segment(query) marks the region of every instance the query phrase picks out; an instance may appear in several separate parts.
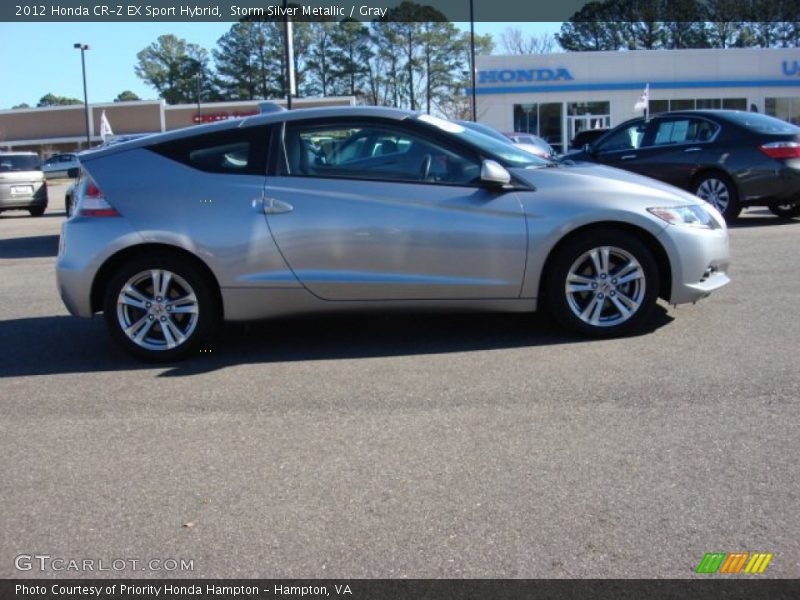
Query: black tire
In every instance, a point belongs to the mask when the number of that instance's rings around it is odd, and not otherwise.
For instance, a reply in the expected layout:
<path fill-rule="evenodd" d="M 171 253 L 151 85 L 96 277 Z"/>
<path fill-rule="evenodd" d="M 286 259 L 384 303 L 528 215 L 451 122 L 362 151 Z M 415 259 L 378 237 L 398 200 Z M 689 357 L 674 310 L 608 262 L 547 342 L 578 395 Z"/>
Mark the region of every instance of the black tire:
<path fill-rule="evenodd" d="M 713 205 L 722 215 L 728 224 L 732 222 L 740 215 L 742 208 L 739 201 L 737 188 L 731 179 L 723 173 L 715 171 L 703 173 L 696 178 L 692 187 L 692 192 L 699 197 Z"/>
<path fill-rule="evenodd" d="M 196 351 L 200 345 L 213 334 L 219 323 L 221 313 L 215 284 L 194 261 L 182 256 L 166 254 L 157 254 L 151 256 L 134 258 L 119 269 L 106 287 L 103 305 L 105 323 L 113 339 L 128 352 L 140 359 L 151 362 L 167 362 L 174 361 Z M 160 296 L 154 288 L 162 279 L 155 280 L 151 272 L 170 273 L 165 295 Z M 130 284 L 135 292 L 127 294 L 128 303 L 117 303 Z M 147 329 L 138 342 L 134 338 L 146 327 Z M 194 306 L 197 312 L 186 312 Z M 126 327 L 132 328 L 129 334 L 125 332 Z M 143 324 L 140 328 L 134 328 L 137 323 Z M 134 307 L 133 302 L 141 303 Z"/>
<path fill-rule="evenodd" d="M 595 337 L 610 337 L 631 334 L 641 329 L 650 319 L 659 294 L 659 269 L 653 254 L 641 240 L 627 232 L 610 229 L 604 229 L 589 232 L 566 242 L 550 260 L 545 278 L 544 300 L 547 309 L 561 326 L 585 335 Z M 608 258 L 603 261 L 603 249 L 608 249 Z M 595 266 L 605 266 L 605 271 L 596 272 Z M 574 286 L 572 291 L 567 290 L 570 280 Z M 614 275 L 622 275 L 619 282 Z M 630 312 L 626 317 L 623 308 Z M 592 251 L 596 251 L 595 258 L 591 256 Z"/>
<path fill-rule="evenodd" d="M 65 198 L 65 213 L 67 218 L 70 218 L 72 216 L 73 208 L 73 203 L 72 196 L 70 195 L 66 195 Z"/>
<path fill-rule="evenodd" d="M 791 204 L 773 205 L 769 206 L 770 211 L 779 218 L 786 219 L 792 219 L 800 216 L 800 203 L 795 204 Z"/>
<path fill-rule="evenodd" d="M 45 213 L 46 207 L 47 206 L 38 206 L 28 209 L 28 211 L 32 217 L 33 216 L 37 217 L 41 216 Z"/>

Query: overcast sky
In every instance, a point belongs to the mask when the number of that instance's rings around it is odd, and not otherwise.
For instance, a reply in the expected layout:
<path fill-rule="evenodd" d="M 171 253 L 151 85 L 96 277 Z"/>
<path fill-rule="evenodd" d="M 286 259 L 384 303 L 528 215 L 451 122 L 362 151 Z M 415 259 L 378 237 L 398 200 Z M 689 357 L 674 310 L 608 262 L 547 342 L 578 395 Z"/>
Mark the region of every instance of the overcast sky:
<path fill-rule="evenodd" d="M 3 58 L 0 68 L 3 84 L 0 88 L 0 109 L 7 109 L 22 102 L 33 106 L 47 93 L 83 99 L 83 94 L 79 51 L 73 48 L 75 41 L 89 44 L 92 48 L 86 52 L 88 97 L 90 102 L 111 102 L 122 90 L 131 90 L 143 99 L 157 98 L 157 93 L 135 75 L 136 53 L 157 39 L 160 34 L 171 33 L 209 49 L 215 47 L 217 40 L 230 29 L 231 23 L 8 23 L 0 23 L 0 48 Z M 557 33 L 561 23 L 476 23 L 476 33 L 491 33 L 499 46 L 499 34 L 511 25 L 533 33 Z"/>

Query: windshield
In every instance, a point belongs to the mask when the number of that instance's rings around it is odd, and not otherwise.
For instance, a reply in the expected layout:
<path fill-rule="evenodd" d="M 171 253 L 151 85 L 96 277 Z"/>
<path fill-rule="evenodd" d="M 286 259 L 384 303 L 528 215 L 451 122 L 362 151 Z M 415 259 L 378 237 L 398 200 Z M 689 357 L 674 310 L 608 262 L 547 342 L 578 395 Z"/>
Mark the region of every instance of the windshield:
<path fill-rule="evenodd" d="M 730 120 L 754 132 L 768 134 L 796 134 L 800 133 L 800 127 L 773 117 L 758 113 L 748 112 L 733 112 L 726 115 Z"/>
<path fill-rule="evenodd" d="M 419 115 L 418 120 L 438 128 L 496 158 L 509 167 L 535 167 L 546 166 L 552 162 L 541 158 L 513 145 L 475 130 L 453 122 L 428 115 Z"/>
<path fill-rule="evenodd" d="M 34 155 L 28 155 L 23 154 L 19 155 L 0 155 L 0 172 L 23 171 L 35 171 L 40 170 L 40 162 L 38 157 Z"/>

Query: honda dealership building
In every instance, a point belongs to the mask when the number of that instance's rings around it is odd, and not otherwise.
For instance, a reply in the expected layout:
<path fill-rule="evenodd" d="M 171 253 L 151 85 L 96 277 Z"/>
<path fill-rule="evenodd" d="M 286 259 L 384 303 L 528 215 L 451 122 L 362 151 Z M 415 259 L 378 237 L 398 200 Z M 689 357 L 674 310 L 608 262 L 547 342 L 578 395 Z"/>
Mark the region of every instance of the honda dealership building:
<path fill-rule="evenodd" d="M 544 138 L 559 151 L 563 151 L 577 132 L 589 128 L 606 128 L 643 113 L 633 107 L 649 83 L 650 113 L 670 110 L 716 108 L 759 111 L 800 125 L 800 48 L 781 49 L 689 49 L 683 50 L 584 52 L 536 55 L 484 56 L 477 59 L 476 93 L 478 120 L 506 132 L 515 131 L 531 132 Z"/>

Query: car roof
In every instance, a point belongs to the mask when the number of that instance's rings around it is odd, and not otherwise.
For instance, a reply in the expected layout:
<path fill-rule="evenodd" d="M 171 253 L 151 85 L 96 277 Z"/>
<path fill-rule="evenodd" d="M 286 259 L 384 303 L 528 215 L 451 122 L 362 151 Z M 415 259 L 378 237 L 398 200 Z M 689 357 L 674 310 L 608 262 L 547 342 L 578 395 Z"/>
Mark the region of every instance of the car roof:
<path fill-rule="evenodd" d="M 277 122 L 320 119 L 335 117 L 375 117 L 400 121 L 419 114 L 408 110 L 386 107 L 361 106 L 361 107 L 344 106 L 340 107 L 305 108 L 282 111 L 273 111 L 256 115 L 189 127 L 145 136 L 140 138 L 90 150 L 81 153 L 81 160 L 91 160 L 98 157 L 164 142 L 220 131 L 264 125 Z"/>

